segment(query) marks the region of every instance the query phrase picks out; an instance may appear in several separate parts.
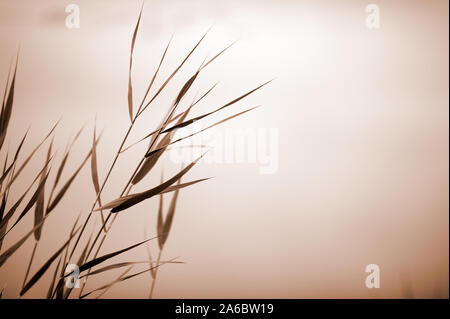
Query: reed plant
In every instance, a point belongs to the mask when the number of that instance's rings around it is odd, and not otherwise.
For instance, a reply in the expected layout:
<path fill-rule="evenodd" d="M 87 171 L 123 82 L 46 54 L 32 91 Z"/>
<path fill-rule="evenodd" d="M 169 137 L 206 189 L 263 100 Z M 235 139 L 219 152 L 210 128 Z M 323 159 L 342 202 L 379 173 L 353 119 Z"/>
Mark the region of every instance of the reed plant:
<path fill-rule="evenodd" d="M 130 134 L 143 113 L 147 112 L 167 86 L 194 53 L 209 31 L 204 34 L 158 88 L 153 87 L 164 62 L 172 39 L 167 44 L 139 104 L 134 105 L 133 80 L 133 52 L 142 17 L 142 7 L 131 37 L 128 80 L 128 107 L 129 125 L 103 180 L 99 178 L 97 147 L 102 138 L 94 124 L 91 145 L 84 158 L 66 181 L 62 180 L 74 144 L 78 141 L 83 128 L 71 140 L 60 161 L 56 162 L 53 149 L 53 140 L 58 129 L 59 122 L 55 124 L 29 154 L 23 155 L 22 148 L 27 141 L 28 131 L 24 135 L 11 155 L 4 147 L 13 110 L 16 78 L 18 77 L 19 55 L 8 75 L 3 96 L 0 120 L 0 149 L 4 158 L 0 178 L 0 268 L 29 240 L 34 240 L 34 246 L 24 272 L 24 279 L 21 285 L 19 297 L 25 296 L 33 286 L 41 285 L 42 298 L 101 298 L 113 285 L 149 272 L 153 281 L 149 291 L 150 299 L 153 295 L 159 267 L 168 263 L 182 263 L 176 258 L 163 260 L 162 253 L 170 235 L 179 193 L 182 189 L 207 180 L 206 178 L 182 182 L 182 178 L 192 169 L 203 155 L 184 167 L 176 174 L 166 179 L 162 176 L 159 185 L 142 192 L 133 192 L 133 188 L 147 177 L 170 146 L 212 127 L 223 123 L 254 109 L 250 108 L 238 112 L 215 123 L 200 131 L 175 139 L 174 135 L 177 130 L 191 125 L 195 122 L 228 108 L 263 87 L 268 81 L 200 116 L 189 117 L 191 110 L 204 98 L 213 92 L 215 85 L 210 88 L 184 110 L 180 110 L 181 103 L 204 69 L 230 48 L 231 44 L 201 65 L 186 81 L 173 99 L 159 125 L 135 143 L 128 143 Z M 46 220 L 54 214 L 57 207 L 63 204 L 62 199 L 69 194 L 69 190 L 83 168 L 90 165 L 91 181 L 95 190 L 94 199 L 84 220 L 77 218 L 70 233 L 60 240 L 60 245 L 33 274 L 31 270 L 40 241 L 51 229 L 44 227 Z M 115 251 L 101 254 L 101 249 L 118 215 L 122 212 L 154 197 L 159 197 L 159 207 L 156 220 L 156 236 L 126 247 L 118 247 Z M 138 143 L 149 143 L 118 197 L 106 203 L 102 195 L 121 155 Z M 47 148 L 40 170 L 31 177 L 28 185 L 17 200 L 11 201 L 10 194 L 11 188 L 40 148 Z M 4 240 L 28 214 L 34 214 L 34 225 L 9 247 L 3 247 Z M 121 273 L 116 279 L 90 291 L 86 291 L 87 278 L 120 269 Z M 117 256 L 147 244 L 148 257 L 147 261 L 117 261 Z M 152 257 L 149 241 L 157 241 L 158 252 Z M 132 273 L 133 266 L 144 263 L 149 266 L 144 270 Z M 92 219 L 98 213 L 101 217 L 101 225 L 95 224 Z M 168 208 L 164 208 L 164 198 L 170 194 L 171 198 Z M 83 283 L 76 289 L 75 280 L 84 278 Z M 78 269 L 67 270 L 70 264 L 78 264 Z M 0 288 L 0 297 L 5 294 L 4 288 Z M 42 279 L 46 276 L 51 279 L 50 283 Z M 5 278 L 0 278 L 0 285 L 5 283 Z M 71 207 L 61 207 L 66 211 L 70 211 Z"/>

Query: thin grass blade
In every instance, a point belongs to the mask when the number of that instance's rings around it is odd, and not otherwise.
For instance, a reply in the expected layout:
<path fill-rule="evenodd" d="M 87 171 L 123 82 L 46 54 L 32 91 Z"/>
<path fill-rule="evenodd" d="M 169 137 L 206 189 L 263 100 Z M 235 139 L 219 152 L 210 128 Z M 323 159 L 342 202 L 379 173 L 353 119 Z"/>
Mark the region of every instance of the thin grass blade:
<path fill-rule="evenodd" d="M 111 211 L 113 213 L 119 212 L 135 205 L 153 196 L 158 194 L 174 183 L 190 170 L 204 154 L 198 158 L 177 174 L 167 181 L 147 191 L 140 193 L 135 194 L 130 198 L 121 204 L 113 208 Z"/>

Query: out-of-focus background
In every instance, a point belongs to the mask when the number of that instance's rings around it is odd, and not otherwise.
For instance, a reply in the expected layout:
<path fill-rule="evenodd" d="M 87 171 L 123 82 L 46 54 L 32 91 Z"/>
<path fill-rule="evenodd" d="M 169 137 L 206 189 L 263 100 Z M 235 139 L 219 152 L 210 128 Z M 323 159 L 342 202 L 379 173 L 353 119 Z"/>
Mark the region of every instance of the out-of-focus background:
<path fill-rule="evenodd" d="M 159 87 L 210 25 L 214 26 L 190 60 L 139 122 L 129 141 L 135 141 L 155 128 L 181 86 L 204 60 L 238 38 L 233 47 L 203 71 L 183 105 L 218 81 L 218 86 L 192 113 L 197 115 L 220 105 L 274 77 L 275 81 L 214 119 L 260 104 L 260 108 L 224 124 L 224 128 L 278 129 L 277 157 L 278 169 L 272 174 L 260 174 L 257 163 L 198 164 L 184 180 L 211 176 L 215 178 L 181 191 L 172 230 L 163 255 L 163 260 L 178 256 L 187 264 L 161 266 L 155 289 L 155 298 L 356 298 L 449 297 L 449 128 L 448 1 L 375 1 L 380 10 L 380 28 L 369 29 L 366 25 L 368 1 L 171 1 L 146 1 L 136 42 L 133 75 L 135 105 L 140 100 L 171 35 L 175 35 L 156 83 Z M 95 117 L 103 135 L 98 151 L 100 177 L 102 181 L 129 123 L 127 104 L 127 88 L 130 42 L 141 4 L 137 1 L 42 0 L 38 1 L 0 0 L 0 76 L 4 85 L 10 64 L 20 47 L 15 103 L 6 145 L 12 152 L 28 127 L 31 133 L 23 151 L 29 152 L 60 117 L 55 146 L 59 160 L 70 137 L 85 123 L 86 128 L 74 148 L 63 178 L 67 179 L 90 148 Z M 64 242 L 79 212 L 85 217 L 95 197 L 89 167 L 85 167 L 62 203 L 44 225 L 43 236 L 31 274 Z M 155 233 L 158 200 L 154 198 L 120 214 L 101 252 L 110 252 L 144 239 L 144 228 L 150 236 Z M 31 239 L 0 269 L 0 285 L 8 284 L 3 296 L 17 298 L 33 243 Z M 104 201 L 115 199 L 147 146 L 143 144 L 124 154 L 105 189 Z M 115 286 L 102 297 L 147 298 L 151 281 L 147 273 Z M 180 168 L 166 156 L 136 189 L 145 190 L 158 183 L 162 169 L 168 178 Z M 45 147 L 17 183 L 14 199 L 42 165 Z M 65 7 L 72 2 L 80 8 L 80 29 L 67 29 Z M 368 289 L 365 285 L 367 264 L 380 265 L 380 289 Z M 4 249 L 14 243 L 33 223 L 31 214 L 3 243 Z M 87 292 L 115 278 L 120 271 L 89 279 Z M 131 251 L 117 260 L 147 260 L 145 247 Z M 47 288 L 36 286 L 25 297 L 40 297 Z"/>

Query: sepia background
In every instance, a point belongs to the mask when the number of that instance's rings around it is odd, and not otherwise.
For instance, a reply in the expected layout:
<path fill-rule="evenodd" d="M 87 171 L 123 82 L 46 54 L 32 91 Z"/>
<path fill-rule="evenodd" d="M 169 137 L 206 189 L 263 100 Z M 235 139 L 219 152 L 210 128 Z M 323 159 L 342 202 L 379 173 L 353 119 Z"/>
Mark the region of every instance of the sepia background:
<path fill-rule="evenodd" d="M 275 81 L 233 107 L 225 115 L 262 103 L 260 108 L 225 124 L 221 128 L 277 128 L 280 136 L 277 146 L 278 170 L 273 174 L 260 175 L 257 163 L 199 164 L 187 174 L 185 181 L 211 176 L 215 178 L 181 191 L 172 231 L 162 259 L 177 257 L 186 264 L 161 266 L 155 290 L 156 298 L 358 298 L 449 297 L 449 160 L 448 1 L 375 1 L 380 9 L 380 29 L 367 29 L 365 8 L 370 1 L 250 1 L 178 1 L 146 0 L 136 45 L 133 73 L 134 92 L 140 100 L 172 33 L 174 37 L 156 85 L 160 85 L 210 25 L 214 25 L 202 44 L 167 89 L 140 121 L 128 141 L 136 141 L 155 128 L 177 91 L 204 60 L 237 39 L 238 43 L 202 72 L 192 92 L 203 92 L 219 81 L 214 93 L 199 104 L 196 115 L 214 108 L 274 77 Z M 137 1 L 0 0 L 0 77 L 3 88 L 10 65 L 20 47 L 14 111 L 5 146 L 12 150 L 29 127 L 31 132 L 23 151 L 29 152 L 61 117 L 55 141 L 58 161 L 68 141 L 83 124 L 87 125 L 72 153 L 64 179 L 79 165 L 91 145 L 94 120 L 103 134 L 98 150 L 100 176 L 102 181 L 128 125 L 127 90 L 130 41 L 141 3 Z M 85 217 L 95 197 L 88 166 L 84 168 L 63 202 L 44 225 L 43 237 L 31 273 L 35 272 L 64 241 L 80 211 Z M 121 213 L 101 252 L 111 252 L 144 239 L 144 228 L 150 236 L 155 233 L 158 201 L 155 197 Z M 0 270 L 0 286 L 7 284 L 4 297 L 17 298 L 33 245 L 31 239 Z M 139 144 L 121 157 L 103 196 L 104 202 L 115 199 L 147 146 Z M 103 298 L 147 298 L 151 281 L 148 273 L 113 287 Z M 162 168 L 168 177 L 180 168 L 166 156 L 136 190 L 145 190 L 158 183 Z M 80 9 L 80 29 L 67 29 L 65 24 L 67 4 L 76 3 Z M 378 264 L 381 271 L 380 289 L 366 289 L 367 264 Z M 16 184 L 17 196 L 42 164 L 44 149 Z M 4 242 L 3 248 L 11 246 L 34 223 L 30 215 Z M 115 279 L 120 271 L 89 280 L 88 291 Z M 147 253 L 144 246 L 116 259 L 147 260 Z M 47 288 L 36 285 L 25 297 L 39 297 Z M 194 93 L 184 100 L 189 104 Z"/>

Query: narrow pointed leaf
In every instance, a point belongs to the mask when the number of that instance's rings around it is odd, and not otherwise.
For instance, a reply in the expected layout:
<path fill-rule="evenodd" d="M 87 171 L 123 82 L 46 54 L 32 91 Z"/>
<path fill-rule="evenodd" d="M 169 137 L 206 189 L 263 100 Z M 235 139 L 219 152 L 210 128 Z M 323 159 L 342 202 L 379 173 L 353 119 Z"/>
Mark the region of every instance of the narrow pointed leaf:
<path fill-rule="evenodd" d="M 7 98 L 6 99 L 2 108 L 1 120 L 0 127 L 0 148 L 1 148 L 5 139 L 10 119 L 12 113 L 13 103 L 14 97 L 15 85 L 17 70 L 18 59 L 17 57 L 15 68 L 12 79 Z"/>
<path fill-rule="evenodd" d="M 175 213 L 176 208 L 176 204 L 179 192 L 179 188 L 178 190 L 177 188 L 172 198 L 166 218 L 164 222 L 164 226 L 162 230 L 160 239 L 161 245 L 160 243 L 161 248 L 163 247 L 168 238 Z M 181 179 L 179 179 L 177 184 L 179 187 Z"/>
<path fill-rule="evenodd" d="M 163 206 L 163 195 L 161 192 L 159 195 L 159 205 L 158 209 L 157 226 L 158 243 L 160 250 L 162 247 L 162 243 L 161 239 L 163 235 L 164 222 L 163 211 L 164 210 Z M 161 184 L 163 181 L 163 175 L 161 175 Z"/>
<path fill-rule="evenodd" d="M 98 203 L 101 208 L 102 204 L 100 194 L 100 189 L 98 173 L 97 159 L 96 146 L 96 131 L 94 127 L 94 129 L 93 142 L 91 160 L 91 175 L 95 191 L 98 198 Z M 100 210 L 100 214 L 102 222 L 102 225 L 106 224 L 105 223 L 105 221 L 102 210 Z M 106 234 L 106 229 L 104 225 L 103 230 L 104 230 Z"/>
<path fill-rule="evenodd" d="M 34 225 L 35 225 L 39 224 L 42 220 L 44 215 L 44 211 L 45 189 L 45 181 L 39 194 L 37 201 L 36 200 L 34 219 Z M 44 169 L 43 173 L 42 173 L 40 182 L 43 182 L 44 179 L 46 179 L 47 173 L 47 169 L 49 161 L 50 161 L 53 142 L 54 141 L 52 141 L 49 147 L 47 155 L 47 160 L 46 158 L 47 165 Z M 37 228 L 34 234 L 36 241 L 39 241 L 41 236 L 42 228 L 43 227 L 38 227 L 40 228 Z"/>
<path fill-rule="evenodd" d="M 167 181 L 147 191 L 140 193 L 136 194 L 121 204 L 113 208 L 111 211 L 113 213 L 119 212 L 137 204 L 153 196 L 158 194 L 174 183 L 190 170 L 203 155 L 202 155 L 173 177 Z"/>
<path fill-rule="evenodd" d="M 133 120 L 133 100 L 132 83 L 131 74 L 132 70 L 133 56 L 135 42 L 138 30 L 141 18 L 142 12 L 143 7 L 141 7 L 139 17 L 134 30 L 131 44 L 130 57 L 129 69 L 128 88 L 128 107 L 130 119 L 131 123 Z"/>

